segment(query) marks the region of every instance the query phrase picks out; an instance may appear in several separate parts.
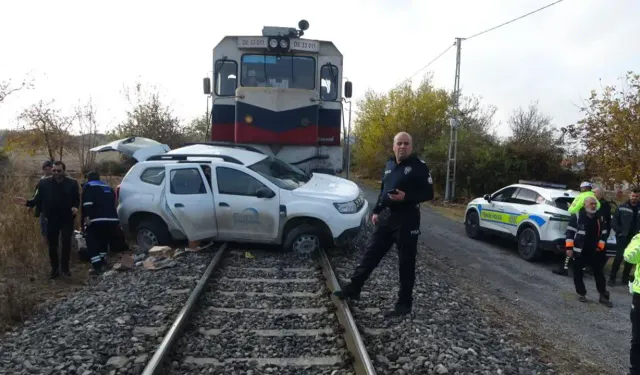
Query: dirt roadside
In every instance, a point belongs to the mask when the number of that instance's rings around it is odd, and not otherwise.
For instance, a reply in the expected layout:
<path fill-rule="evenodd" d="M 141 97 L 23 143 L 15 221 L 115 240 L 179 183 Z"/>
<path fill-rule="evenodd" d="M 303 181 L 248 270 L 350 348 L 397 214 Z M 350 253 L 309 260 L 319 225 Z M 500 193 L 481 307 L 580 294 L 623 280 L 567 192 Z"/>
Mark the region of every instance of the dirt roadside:
<path fill-rule="evenodd" d="M 426 208 L 422 208 L 421 241 L 429 250 L 429 255 L 434 258 L 429 264 L 438 268 L 464 285 L 469 292 L 477 294 L 485 311 L 499 324 L 505 324 L 517 330 L 523 341 L 539 350 L 542 357 L 568 373 L 577 374 L 626 374 L 628 370 L 631 323 L 629 319 L 630 297 L 626 288 L 619 286 L 611 290 L 611 298 L 614 304 L 614 308 L 607 308 L 597 303 L 597 294 L 592 277 L 585 277 L 589 302 L 583 305 L 577 301 L 571 278 L 554 275 L 550 270 L 555 265 L 550 262 L 530 263 L 521 259 L 512 246 L 500 246 L 487 241 L 475 241 L 466 236 L 463 225 Z M 370 205 L 375 202 L 378 192 L 365 185 L 361 186 Z"/>

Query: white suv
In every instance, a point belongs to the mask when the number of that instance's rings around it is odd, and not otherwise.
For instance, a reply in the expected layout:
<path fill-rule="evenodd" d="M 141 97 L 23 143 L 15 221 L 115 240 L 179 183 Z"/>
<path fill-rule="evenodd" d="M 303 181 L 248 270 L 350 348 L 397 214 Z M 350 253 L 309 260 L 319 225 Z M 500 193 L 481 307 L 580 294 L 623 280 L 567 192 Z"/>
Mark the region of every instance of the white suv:
<path fill-rule="evenodd" d="M 525 181 L 520 181 L 520 183 L 507 186 L 491 194 L 487 194 L 483 197 L 475 199 L 468 204 L 465 214 L 465 227 L 467 235 L 471 238 L 478 239 L 485 233 L 496 234 L 517 240 L 517 246 L 520 256 L 527 261 L 534 261 L 541 255 L 542 251 L 565 252 L 565 234 L 570 216 L 568 208 L 573 200 L 580 193 L 568 189 L 563 185 Z M 615 248 L 615 235 L 611 232 L 607 246 L 609 250 Z"/>
<path fill-rule="evenodd" d="M 168 245 L 174 242 L 210 240 L 282 245 L 288 251 L 307 253 L 321 247 L 346 245 L 358 235 L 367 218 L 368 204 L 357 184 L 335 176 L 316 173 L 309 175 L 297 168 L 249 146 L 211 142 L 190 144 L 174 150 L 153 140 L 139 137 L 131 137 L 93 148 L 94 152 L 119 151 L 139 161 L 128 172 L 118 188 L 118 214 L 123 231 L 136 235 L 137 245 L 146 250 L 156 245 Z"/>

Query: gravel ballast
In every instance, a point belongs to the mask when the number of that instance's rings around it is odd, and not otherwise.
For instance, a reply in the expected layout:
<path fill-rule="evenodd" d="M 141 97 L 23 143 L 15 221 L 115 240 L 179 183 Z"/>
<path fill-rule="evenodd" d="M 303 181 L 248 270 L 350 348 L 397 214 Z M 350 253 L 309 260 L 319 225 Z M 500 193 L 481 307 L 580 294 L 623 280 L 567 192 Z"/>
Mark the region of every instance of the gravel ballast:
<path fill-rule="evenodd" d="M 110 271 L 80 291 L 63 299 L 44 306 L 20 327 L 6 333 L 0 342 L 0 374 L 76 374 L 81 375 L 104 374 L 140 374 L 168 328 L 188 297 L 196 282 L 212 259 L 213 253 L 186 253 L 176 257 L 174 267 L 157 270 L 149 270 L 139 267 L 126 271 Z"/>
<path fill-rule="evenodd" d="M 353 373 L 340 325 L 320 268 L 313 259 L 268 251 L 252 250 L 247 253 L 232 251 L 225 256 L 223 263 L 213 276 L 185 332 L 176 343 L 170 357 L 172 374 L 197 374 L 202 373 L 225 374 L 330 374 L 335 375 Z"/>
<path fill-rule="evenodd" d="M 551 366 L 540 362 L 536 357 L 536 350 L 518 343 L 517 337 L 503 329 L 495 327 L 478 306 L 477 297 L 465 292 L 463 279 L 455 286 L 448 277 L 427 266 L 426 258 L 432 255 L 423 247 L 418 248 L 413 314 L 405 317 L 383 318 L 384 312 L 392 308 L 396 301 L 399 284 L 398 277 L 398 257 L 395 245 L 380 263 L 363 288 L 361 299 L 350 303 L 370 356 L 379 374 L 556 374 Z M 341 285 L 345 285 L 362 256 L 369 236 L 363 236 L 352 251 L 347 252 L 338 250 L 331 251 L 331 261 L 334 266 Z M 370 225 L 366 230 L 371 233 Z"/>
<path fill-rule="evenodd" d="M 215 281 L 205 291 L 184 336 L 176 342 L 169 363 L 172 374 L 347 374 L 352 372 L 337 319 L 323 283 L 270 283 L 266 282 L 234 283 L 228 278 L 301 279 L 321 278 L 321 274 L 311 260 L 252 251 L 251 259 L 241 252 L 227 258 L 224 268 L 214 274 Z M 27 323 L 4 336 L 0 344 L 0 373 L 23 374 L 140 374 L 212 257 L 212 253 L 188 253 L 176 258 L 176 267 L 155 271 L 138 268 L 103 276 L 98 282 L 36 314 Z M 398 288 L 397 253 L 393 247 L 367 281 L 360 301 L 350 303 L 368 351 L 379 374 L 555 374 L 553 367 L 537 360 L 537 350 L 519 343 L 517 335 L 502 327 L 494 325 L 479 307 L 482 297 L 465 291 L 464 280 L 453 280 L 427 264 L 432 252 L 419 248 L 413 316 L 385 319 L 382 314 L 395 303 Z M 223 364 L 215 366 L 189 363 L 186 357 L 226 359 L 241 358 L 291 357 L 296 356 L 339 356 L 345 362 L 331 366 L 283 367 L 252 362 Z M 332 250 L 328 255 L 343 286 L 360 259 L 371 230 L 369 226 L 352 251 Z M 320 330 L 330 328 L 333 332 L 304 337 L 288 336 L 284 337 L 257 335 L 254 330 L 297 329 Z M 253 312 L 212 311 L 211 309 L 257 309 L 326 308 L 328 313 L 284 314 Z M 252 293 L 318 293 L 318 298 L 259 296 Z M 252 267 L 272 267 L 270 272 L 244 268 L 249 262 Z M 244 293 L 221 295 L 219 291 Z M 303 267 L 309 270 L 290 270 Z"/>

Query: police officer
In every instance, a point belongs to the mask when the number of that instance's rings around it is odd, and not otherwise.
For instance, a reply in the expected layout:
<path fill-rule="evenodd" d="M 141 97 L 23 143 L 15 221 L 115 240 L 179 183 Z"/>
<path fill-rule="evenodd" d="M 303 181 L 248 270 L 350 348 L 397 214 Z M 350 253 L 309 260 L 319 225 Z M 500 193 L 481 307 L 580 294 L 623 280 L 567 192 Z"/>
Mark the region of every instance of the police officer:
<path fill-rule="evenodd" d="M 640 234 L 636 234 L 625 249 L 624 252 L 624 260 L 629 263 L 636 265 L 635 279 L 630 288 L 633 296 L 630 316 L 632 324 L 632 334 L 630 352 L 630 369 L 629 374 L 634 375 L 640 375 L 640 313 L 638 310 L 640 303 Z"/>
<path fill-rule="evenodd" d="M 629 242 L 640 230 L 640 222 L 639 218 L 640 214 L 639 206 L 640 193 L 640 189 L 634 188 L 630 193 L 628 201 L 620 205 L 614 214 L 613 223 L 613 227 L 616 233 L 617 251 L 616 255 L 614 259 L 609 277 L 609 286 L 615 287 L 617 275 L 624 257 L 623 253 Z M 623 285 L 627 285 L 629 281 L 632 265 L 625 261 L 623 267 L 623 271 L 621 276 Z"/>
<path fill-rule="evenodd" d="M 100 272 L 104 263 L 111 238 L 115 235 L 119 220 L 117 214 L 115 203 L 115 194 L 112 188 L 104 182 L 100 181 L 100 177 L 98 173 L 92 171 L 87 174 L 87 183 L 83 186 L 82 195 L 82 218 L 83 222 L 86 226 L 86 231 L 87 249 L 93 269 L 91 273 L 96 274 Z"/>
<path fill-rule="evenodd" d="M 420 216 L 419 203 L 433 199 L 433 187 L 429 167 L 412 152 L 412 138 L 407 132 L 400 132 L 394 138 L 393 150 L 395 155 L 387 161 L 377 203 L 373 209 L 372 222 L 375 226 L 371 242 L 360 264 L 354 272 L 349 283 L 341 290 L 333 293 L 340 299 L 359 299 L 361 290 L 365 282 L 394 243 L 398 248 L 400 288 L 395 309 L 386 314 L 387 317 L 404 315 L 411 312 L 412 304 L 412 295 L 415 279 L 415 265 L 418 237 L 420 233 Z"/>

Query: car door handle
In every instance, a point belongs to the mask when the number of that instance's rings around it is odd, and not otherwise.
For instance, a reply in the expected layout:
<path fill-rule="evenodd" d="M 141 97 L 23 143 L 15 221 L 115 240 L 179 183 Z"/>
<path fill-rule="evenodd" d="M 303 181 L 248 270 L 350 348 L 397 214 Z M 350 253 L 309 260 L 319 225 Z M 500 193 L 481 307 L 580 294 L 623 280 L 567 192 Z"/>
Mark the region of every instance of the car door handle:
<path fill-rule="evenodd" d="M 498 208 L 499 211 L 504 211 L 504 208 Z"/>
<path fill-rule="evenodd" d="M 221 207 L 230 207 L 228 203 L 224 202 L 220 202 L 219 205 Z"/>
<path fill-rule="evenodd" d="M 185 206 L 181 203 L 176 203 L 175 202 L 174 207 L 178 208 L 182 208 Z"/>

